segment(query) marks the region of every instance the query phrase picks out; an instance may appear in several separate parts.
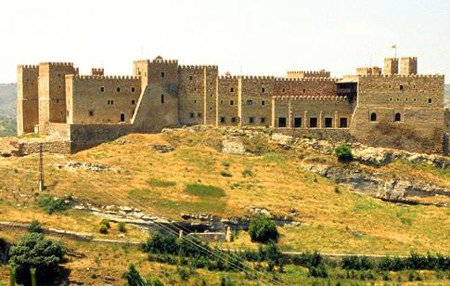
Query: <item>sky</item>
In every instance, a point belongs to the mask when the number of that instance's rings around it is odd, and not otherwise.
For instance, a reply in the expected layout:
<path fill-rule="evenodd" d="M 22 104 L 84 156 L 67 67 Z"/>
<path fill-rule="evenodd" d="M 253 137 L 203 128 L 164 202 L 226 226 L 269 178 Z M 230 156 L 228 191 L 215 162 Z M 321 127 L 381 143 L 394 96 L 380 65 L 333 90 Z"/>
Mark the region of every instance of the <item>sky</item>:
<path fill-rule="evenodd" d="M 276 0 L 170 0 L 148 1 L 82 0 L 75 1 L 47 0 L 0 1 L 0 83 L 16 82 L 16 65 L 54 61 L 74 62 L 82 74 L 88 74 L 91 67 L 104 67 L 107 75 L 123 75 L 132 74 L 132 61 L 143 58 L 152 59 L 159 55 L 167 59 L 178 59 L 180 64 L 219 64 L 219 73 L 284 76 L 287 70 L 307 70 L 328 69 L 334 77 L 355 73 L 356 67 L 369 66 L 383 66 L 383 58 L 394 56 L 394 50 L 390 47 L 396 43 L 398 56 L 417 56 L 419 74 L 445 74 L 446 82 L 450 84 L 450 0 Z"/>

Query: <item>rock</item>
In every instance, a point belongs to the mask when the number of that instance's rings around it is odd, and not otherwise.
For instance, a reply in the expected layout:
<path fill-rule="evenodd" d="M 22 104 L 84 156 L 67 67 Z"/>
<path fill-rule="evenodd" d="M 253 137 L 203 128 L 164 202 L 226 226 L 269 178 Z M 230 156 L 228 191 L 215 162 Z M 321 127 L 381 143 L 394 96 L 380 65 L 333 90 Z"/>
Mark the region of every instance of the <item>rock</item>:
<path fill-rule="evenodd" d="M 241 154 L 239 155 L 245 154 L 245 147 L 241 139 L 237 137 L 234 135 L 233 137 L 229 137 L 229 138 L 222 141 L 222 152 L 226 153 L 235 154 Z"/>
<path fill-rule="evenodd" d="M 133 211 L 133 208 L 126 206 L 119 206 L 119 210 L 125 212 L 125 213 L 129 213 Z"/>
<path fill-rule="evenodd" d="M 153 144 L 153 148 L 156 152 L 163 153 L 167 153 L 171 152 L 175 150 L 176 149 L 169 145 L 163 145 L 155 144 L 154 146 Z"/>
<path fill-rule="evenodd" d="M 191 218 L 191 215 L 189 214 L 181 214 L 181 218 L 185 220 L 187 220 Z"/>
<path fill-rule="evenodd" d="M 266 208 L 252 207 L 248 207 L 247 210 L 253 214 L 258 216 L 273 217 L 273 216 Z"/>
<path fill-rule="evenodd" d="M 285 148 L 290 148 L 292 143 L 294 141 L 292 136 L 280 134 L 278 133 L 274 133 L 271 137 L 271 142 L 273 142 Z"/>

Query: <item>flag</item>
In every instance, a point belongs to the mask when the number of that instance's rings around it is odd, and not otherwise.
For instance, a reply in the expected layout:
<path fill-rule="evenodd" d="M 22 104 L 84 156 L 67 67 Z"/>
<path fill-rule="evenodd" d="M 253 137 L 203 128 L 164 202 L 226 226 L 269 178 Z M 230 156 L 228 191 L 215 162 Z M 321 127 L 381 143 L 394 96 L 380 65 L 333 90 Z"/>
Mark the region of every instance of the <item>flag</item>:
<path fill-rule="evenodd" d="M 396 49 L 397 48 L 396 44 L 391 46 L 392 49 Z"/>

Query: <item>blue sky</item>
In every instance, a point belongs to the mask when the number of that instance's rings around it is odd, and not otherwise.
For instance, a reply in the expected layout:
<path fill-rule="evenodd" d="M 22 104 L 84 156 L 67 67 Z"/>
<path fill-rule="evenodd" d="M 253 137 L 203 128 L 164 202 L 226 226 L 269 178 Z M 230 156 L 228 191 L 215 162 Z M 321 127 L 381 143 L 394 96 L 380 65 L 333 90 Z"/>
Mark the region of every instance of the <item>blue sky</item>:
<path fill-rule="evenodd" d="M 212 0 L 116 1 L 91 0 L 67 1 L 50 0 L 28 1 L 0 1 L 0 82 L 12 82 L 16 80 L 16 65 L 22 63 L 36 63 L 44 61 L 73 61 L 82 73 L 88 73 L 91 67 L 105 67 L 106 74 L 131 74 L 133 60 L 143 57 L 151 59 L 159 55 L 165 58 L 177 59 L 183 64 L 218 64 L 220 73 L 267 75 L 283 76 L 287 70 L 310 70 L 326 68 L 335 76 L 354 73 L 357 66 L 382 65 L 383 57 L 394 55 L 391 44 L 398 44 L 398 56 L 418 56 L 419 73 L 433 74 L 441 73 L 446 75 L 446 82 L 450 83 L 450 0 L 380 0 L 372 1 L 326 0 L 306 1 L 280 0 L 276 1 L 262 0 L 236 0 L 216 1 Z"/>

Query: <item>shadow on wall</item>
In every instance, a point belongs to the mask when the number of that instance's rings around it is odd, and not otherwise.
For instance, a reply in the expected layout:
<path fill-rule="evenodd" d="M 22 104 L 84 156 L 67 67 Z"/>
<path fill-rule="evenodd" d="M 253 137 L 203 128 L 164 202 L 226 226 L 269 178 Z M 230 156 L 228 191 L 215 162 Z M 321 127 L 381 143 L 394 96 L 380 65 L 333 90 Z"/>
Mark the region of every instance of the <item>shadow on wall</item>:
<path fill-rule="evenodd" d="M 369 134 L 366 138 L 359 138 L 360 142 L 374 146 L 402 149 L 409 151 L 415 152 L 438 153 L 442 153 L 444 130 L 436 128 L 433 133 L 433 137 L 424 137 L 415 131 L 409 128 L 403 126 L 399 126 L 388 122 L 380 122 L 374 126 Z"/>

